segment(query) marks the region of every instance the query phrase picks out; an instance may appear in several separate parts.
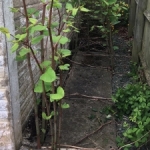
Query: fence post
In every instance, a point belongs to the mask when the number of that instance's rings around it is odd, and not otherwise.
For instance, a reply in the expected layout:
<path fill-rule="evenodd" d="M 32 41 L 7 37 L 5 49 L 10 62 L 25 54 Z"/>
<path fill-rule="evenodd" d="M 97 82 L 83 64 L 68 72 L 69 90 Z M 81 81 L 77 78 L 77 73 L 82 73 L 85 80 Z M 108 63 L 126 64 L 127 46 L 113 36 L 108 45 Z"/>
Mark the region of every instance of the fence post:
<path fill-rule="evenodd" d="M 130 13 L 129 17 L 129 21 L 128 34 L 129 37 L 133 35 L 133 30 L 135 22 L 135 16 L 136 8 L 136 4 L 135 0 L 132 0 L 130 3 L 130 12 L 128 13 Z"/>
<path fill-rule="evenodd" d="M 148 0 L 147 3 L 147 8 L 145 12 L 144 10 L 145 19 L 146 17 L 145 24 L 143 38 L 142 48 L 143 60 L 144 60 L 146 65 L 146 70 L 147 68 L 150 73 L 150 37 L 149 39 L 150 35 L 149 37 L 150 29 L 150 6 L 149 8 L 150 4 L 150 1 Z"/>
<path fill-rule="evenodd" d="M 0 33 L 0 106 L 0 149 L 2 150 L 6 149 L 7 150 L 18 150 L 22 141 L 22 132 L 20 114 L 20 109 L 19 92 L 18 75 L 17 68 L 17 64 L 15 59 L 16 57 L 15 52 L 13 55 L 10 51 L 12 45 L 11 44 L 10 40 L 6 39 L 4 35 Z M 13 13 L 10 12 L 10 7 L 13 7 L 13 0 L 0 0 L 0 27 L 5 27 L 9 29 L 10 33 L 14 34 L 15 32 L 14 21 L 14 17 Z"/>
<path fill-rule="evenodd" d="M 132 51 L 132 61 L 137 62 L 138 62 L 138 55 L 142 48 L 142 43 L 143 33 L 144 29 L 145 17 L 143 13 L 145 11 L 147 4 L 147 0 L 141 0 L 143 1 L 139 1 L 137 4 L 136 13 L 135 19 L 134 34 L 133 46 Z"/>

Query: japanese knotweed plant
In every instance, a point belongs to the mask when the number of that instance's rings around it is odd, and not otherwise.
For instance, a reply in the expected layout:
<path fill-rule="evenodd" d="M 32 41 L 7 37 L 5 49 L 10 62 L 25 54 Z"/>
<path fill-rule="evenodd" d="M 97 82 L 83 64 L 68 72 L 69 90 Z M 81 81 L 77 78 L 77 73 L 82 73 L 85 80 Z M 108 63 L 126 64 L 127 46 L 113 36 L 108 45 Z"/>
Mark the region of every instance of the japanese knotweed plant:
<path fill-rule="evenodd" d="M 119 24 L 117 23 L 121 23 L 120 22 L 119 18 L 120 19 L 122 15 L 122 11 L 123 13 L 125 9 L 126 11 L 128 6 L 124 3 L 126 2 L 119 2 L 116 0 L 97 0 L 96 3 L 96 7 L 93 12 L 95 14 L 90 16 L 93 17 L 91 18 L 98 19 L 99 21 L 99 23 L 100 25 L 93 26 L 92 29 L 96 27 L 100 29 L 99 30 L 103 33 L 102 37 L 107 39 L 108 40 L 109 40 L 109 36 L 108 33 L 110 33 L 114 31 L 114 25 Z"/>
<path fill-rule="evenodd" d="M 125 116 L 129 119 L 124 120 L 123 127 L 123 134 L 120 138 L 118 135 L 117 140 L 118 146 L 120 147 L 119 150 L 123 149 L 126 150 L 130 149 L 133 146 L 138 148 L 139 147 L 148 142 L 150 137 L 149 132 L 150 134 L 150 125 L 149 127 L 150 121 L 150 100 L 149 102 L 150 96 L 150 88 L 148 85 L 140 83 L 135 83 L 137 84 L 130 84 L 123 88 L 120 88 L 112 98 L 115 103 L 115 107 L 117 118 L 121 118 L 124 116 Z"/>
<path fill-rule="evenodd" d="M 91 1 L 87 0 L 85 3 L 84 1 L 85 5 L 87 1 L 87 7 L 92 10 L 90 14 L 89 12 L 89 20 L 90 18 L 98 21 L 98 23 L 97 24 L 93 24 L 91 28 L 91 31 L 95 29 L 96 28 L 99 30 L 102 36 L 100 36 L 106 40 L 106 43 L 102 44 L 109 47 L 109 51 L 111 58 L 111 65 L 113 68 L 113 60 L 114 50 L 117 50 L 118 48 L 117 46 L 113 45 L 112 36 L 114 32 L 115 34 L 114 26 L 120 22 L 119 18 L 120 20 L 123 11 L 126 12 L 123 10 L 127 10 L 128 5 L 122 5 L 126 3 L 123 2 L 121 3 L 116 0 L 101 0 Z M 93 3 L 95 4 L 92 4 Z"/>
<path fill-rule="evenodd" d="M 21 61 L 27 60 L 28 68 L 30 76 L 31 83 L 32 89 L 32 93 L 34 100 L 35 121 L 36 125 L 37 139 L 37 148 L 41 148 L 41 141 L 43 142 L 44 138 L 43 135 L 41 140 L 40 138 L 41 131 L 45 132 L 46 128 L 46 122 L 48 121 L 50 125 L 51 139 L 51 149 L 56 150 L 59 144 L 60 133 L 61 127 L 61 123 L 62 109 L 69 108 L 69 104 L 61 101 L 65 97 L 65 92 L 62 86 L 62 81 L 61 77 L 62 71 L 69 70 L 70 64 L 63 63 L 63 59 L 71 55 L 71 51 L 69 49 L 63 48 L 71 39 L 68 38 L 69 33 L 73 31 L 79 32 L 78 30 L 74 25 L 75 21 L 75 17 L 79 11 L 89 12 L 89 10 L 80 5 L 77 1 L 70 0 L 66 2 L 67 1 L 53 0 L 41 0 L 42 6 L 42 14 L 39 14 L 39 10 L 32 8 L 27 8 L 26 1 L 22 0 L 23 6 L 23 12 L 16 8 L 11 8 L 11 11 L 15 13 L 17 12 L 21 13 L 25 21 L 25 25 L 19 29 L 20 33 L 15 35 L 12 35 L 7 28 L 3 27 L 0 28 L 0 31 L 5 34 L 9 39 L 11 35 L 11 41 L 12 45 L 11 52 L 17 53 L 16 60 Z M 36 93 L 41 93 L 42 95 L 42 129 L 39 129 L 37 101 Z M 39 70 L 40 74 L 39 80 L 36 84 L 34 81 L 33 72 L 31 64 L 31 58 L 33 58 Z M 58 21 L 53 21 L 53 11 L 57 12 Z M 56 86 L 56 81 L 60 78 L 60 83 Z M 59 68 L 59 77 L 56 72 L 56 68 Z M 65 7 L 65 11 L 61 10 Z M 43 16 L 40 19 L 39 16 Z"/>

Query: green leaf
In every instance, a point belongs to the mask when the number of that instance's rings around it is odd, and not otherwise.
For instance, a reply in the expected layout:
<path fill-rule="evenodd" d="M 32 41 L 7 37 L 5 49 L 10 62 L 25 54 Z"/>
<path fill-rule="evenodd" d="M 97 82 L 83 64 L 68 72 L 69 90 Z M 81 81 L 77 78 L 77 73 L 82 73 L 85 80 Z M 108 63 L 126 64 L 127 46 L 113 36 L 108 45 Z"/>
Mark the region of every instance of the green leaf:
<path fill-rule="evenodd" d="M 69 70 L 70 64 L 63 64 L 65 65 L 60 65 L 59 68 L 61 70 Z"/>
<path fill-rule="evenodd" d="M 33 44 L 37 44 L 43 39 L 43 35 L 38 35 L 40 36 L 37 36 L 33 38 L 32 37 L 31 43 Z"/>
<path fill-rule="evenodd" d="M 73 17 L 74 16 L 77 14 L 78 10 L 78 8 L 73 8 L 72 13 Z"/>
<path fill-rule="evenodd" d="M 54 36 L 53 34 L 52 39 L 54 43 L 57 43 L 60 38 L 60 36 Z"/>
<path fill-rule="evenodd" d="M 36 31 L 42 31 L 46 30 L 47 27 L 42 25 L 34 25 L 36 26 L 32 26 L 30 29 L 30 33 L 32 34 Z"/>
<path fill-rule="evenodd" d="M 18 43 L 14 43 L 12 47 L 11 46 L 11 51 L 14 52 L 18 49 L 19 45 Z"/>
<path fill-rule="evenodd" d="M 15 13 L 19 11 L 19 9 L 15 8 L 9 7 L 11 12 Z"/>
<path fill-rule="evenodd" d="M 46 120 L 47 120 L 51 119 L 52 115 L 48 116 L 47 116 L 45 112 L 42 112 L 42 118 Z"/>
<path fill-rule="evenodd" d="M 43 68 L 46 68 L 50 66 L 51 65 L 51 61 L 46 60 L 44 61 L 39 65 Z"/>
<path fill-rule="evenodd" d="M 61 105 L 61 108 L 66 109 L 70 107 L 70 105 L 66 103 L 65 103 Z"/>
<path fill-rule="evenodd" d="M 117 0 L 108 0 L 106 1 L 110 4 L 108 5 L 111 5 L 117 2 Z"/>
<path fill-rule="evenodd" d="M 34 92 L 37 93 L 42 93 L 43 92 L 42 81 L 40 79 L 36 85 L 35 84 Z"/>
<path fill-rule="evenodd" d="M 139 142 L 135 142 L 135 146 L 138 147 L 139 147 Z"/>
<path fill-rule="evenodd" d="M 31 50 L 24 47 L 19 51 L 19 53 L 21 57 L 26 55 L 26 54 L 30 53 Z"/>
<path fill-rule="evenodd" d="M 61 39 L 59 41 L 60 44 L 66 44 L 67 43 L 69 39 L 67 37 L 61 36 Z"/>
<path fill-rule="evenodd" d="M 7 38 L 10 38 L 10 33 L 8 29 L 4 27 L 0 27 L 0 32 L 1 32 L 6 35 Z"/>
<path fill-rule="evenodd" d="M 55 100 L 57 100 L 57 101 L 63 98 L 65 94 L 63 88 L 59 86 L 57 89 L 57 93 L 55 94 L 50 94 L 50 98 L 51 102 Z"/>
<path fill-rule="evenodd" d="M 42 3 L 45 3 L 47 1 L 45 0 L 41 0 Z"/>
<path fill-rule="evenodd" d="M 90 10 L 86 8 L 82 7 L 80 7 L 80 11 L 87 12 L 91 11 Z"/>
<path fill-rule="evenodd" d="M 73 8 L 71 3 L 66 3 L 66 9 L 68 10 L 72 10 Z"/>
<path fill-rule="evenodd" d="M 18 56 L 18 54 L 16 57 L 16 61 L 22 61 L 26 59 L 26 56 Z"/>
<path fill-rule="evenodd" d="M 52 22 L 51 25 L 52 28 L 58 27 L 59 23 L 57 22 Z"/>
<path fill-rule="evenodd" d="M 29 21 L 33 24 L 35 24 L 39 21 L 37 19 L 33 18 L 29 18 Z"/>
<path fill-rule="evenodd" d="M 34 8 L 27 8 L 27 13 L 31 15 L 32 15 L 39 10 L 36 9 Z"/>
<path fill-rule="evenodd" d="M 120 48 L 117 46 L 113 46 L 113 48 L 114 50 L 118 50 Z"/>
<path fill-rule="evenodd" d="M 66 33 L 67 33 L 71 31 L 69 28 L 64 30 L 62 31 Z"/>
<path fill-rule="evenodd" d="M 45 73 L 40 76 L 40 79 L 45 82 L 50 82 L 50 83 L 56 80 L 57 76 L 56 78 L 56 74 L 54 70 L 50 67 L 45 71 Z"/>
<path fill-rule="evenodd" d="M 42 93 L 43 91 L 43 85 L 41 80 L 40 79 L 36 85 L 35 84 L 34 92 L 38 93 Z M 51 90 L 51 84 L 50 83 L 44 82 L 45 88 L 46 93 L 47 92 Z"/>
<path fill-rule="evenodd" d="M 48 36 L 49 36 L 49 31 L 48 30 L 44 30 L 43 33 L 43 35 Z"/>
<path fill-rule="evenodd" d="M 59 57 L 58 56 L 54 56 L 54 59 L 57 63 L 59 59 Z"/>
<path fill-rule="evenodd" d="M 108 13 L 109 12 L 104 12 L 101 14 L 107 15 Z"/>
<path fill-rule="evenodd" d="M 54 8 L 61 8 L 62 6 L 63 5 L 59 2 L 55 2 L 53 5 Z"/>
<path fill-rule="evenodd" d="M 46 131 L 45 129 L 41 129 L 42 133 L 44 133 L 45 135 Z"/>
<path fill-rule="evenodd" d="M 59 52 L 60 54 L 63 58 L 71 55 L 71 51 L 67 49 L 60 49 Z"/>
<path fill-rule="evenodd" d="M 14 37 L 17 38 L 19 42 L 20 41 L 21 41 L 26 38 L 27 34 L 26 33 L 24 34 L 20 34 L 22 35 L 18 34 Z"/>
<path fill-rule="evenodd" d="M 54 36 L 53 34 L 52 38 L 54 43 L 66 44 L 69 40 L 67 37 L 61 36 Z"/>
<path fill-rule="evenodd" d="M 107 1 L 103 0 L 103 1 L 108 7 L 109 3 Z"/>

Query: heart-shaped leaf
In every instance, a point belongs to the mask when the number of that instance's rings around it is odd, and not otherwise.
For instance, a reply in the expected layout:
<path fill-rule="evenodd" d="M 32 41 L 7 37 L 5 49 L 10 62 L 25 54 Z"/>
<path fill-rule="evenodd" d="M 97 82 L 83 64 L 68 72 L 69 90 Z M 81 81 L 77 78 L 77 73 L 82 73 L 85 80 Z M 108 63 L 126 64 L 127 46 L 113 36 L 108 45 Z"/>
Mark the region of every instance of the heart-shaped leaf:
<path fill-rule="evenodd" d="M 59 41 L 60 44 L 65 44 L 70 40 L 66 37 L 62 36 L 61 37 Z"/>
<path fill-rule="evenodd" d="M 45 71 L 45 73 L 40 76 L 40 79 L 45 82 L 51 82 L 55 81 L 57 77 L 56 78 L 56 74 L 54 70 L 50 67 Z"/>
<path fill-rule="evenodd" d="M 34 92 L 38 93 L 42 93 L 43 91 L 43 84 L 41 80 L 40 79 L 36 85 L 35 84 Z M 51 84 L 46 82 L 44 82 L 45 88 L 46 93 L 47 92 L 51 90 Z"/>
<path fill-rule="evenodd" d="M 52 62 L 47 60 L 43 62 L 39 65 L 43 68 L 46 68 L 50 66 L 51 63 Z"/>
<path fill-rule="evenodd" d="M 55 94 L 50 94 L 50 100 L 51 102 L 55 100 L 57 101 L 63 98 L 65 94 L 63 88 L 59 86 L 57 89 L 57 93 Z"/>
<path fill-rule="evenodd" d="M 71 55 L 71 51 L 67 49 L 60 49 L 59 52 L 63 58 Z"/>

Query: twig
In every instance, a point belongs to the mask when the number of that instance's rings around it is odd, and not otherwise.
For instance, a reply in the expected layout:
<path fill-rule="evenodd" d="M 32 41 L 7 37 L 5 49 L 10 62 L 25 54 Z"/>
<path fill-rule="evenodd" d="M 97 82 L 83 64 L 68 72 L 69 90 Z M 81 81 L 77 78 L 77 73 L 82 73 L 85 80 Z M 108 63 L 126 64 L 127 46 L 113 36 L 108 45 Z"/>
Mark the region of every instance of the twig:
<path fill-rule="evenodd" d="M 112 104 L 113 102 L 114 101 L 108 100 L 107 101 L 104 99 L 93 99 L 89 98 L 89 101 L 101 101 L 108 104 L 108 103 Z M 65 96 L 65 98 L 67 98 L 71 100 L 75 100 L 73 99 L 78 100 L 76 99 L 80 100 L 78 99 L 84 99 L 81 97 L 71 97 L 67 96 L 69 97 Z"/>
<path fill-rule="evenodd" d="M 90 96 L 78 93 L 72 93 L 74 94 L 70 94 L 70 96 L 80 96 L 93 99 L 98 99 L 107 100 L 113 102 L 111 101 L 112 99 L 111 98 L 107 98 L 95 96 Z"/>
<path fill-rule="evenodd" d="M 98 145 L 95 141 L 88 137 L 88 138 L 97 148 Z"/>
<path fill-rule="evenodd" d="M 142 136 L 142 137 L 135 141 L 128 144 L 124 145 L 117 150 L 120 150 L 125 147 L 128 146 L 129 146 L 139 141 L 148 134 L 150 133 L 150 131 L 147 132 L 147 133 Z"/>
<path fill-rule="evenodd" d="M 82 150 L 101 150 L 103 149 L 91 148 L 87 148 L 75 146 L 69 145 L 65 145 L 61 144 L 60 146 L 63 148 L 72 148 Z M 46 147 L 43 146 L 42 148 L 46 149 L 44 148 L 50 148 L 51 150 L 51 146 Z"/>
<path fill-rule="evenodd" d="M 97 132 L 101 129 L 106 125 L 110 124 L 112 121 L 110 121 L 102 125 L 97 129 L 91 133 L 87 135 L 74 144 L 75 145 L 81 142 L 90 136 Z"/>
<path fill-rule="evenodd" d="M 102 150 L 106 150 L 102 148 L 103 147 L 98 146 L 98 144 L 90 138 L 88 136 L 88 138 L 96 147 L 100 147 L 101 149 Z"/>
<path fill-rule="evenodd" d="M 71 60 L 67 58 L 65 59 L 68 60 L 73 63 L 79 65 L 80 65 L 84 66 L 82 65 L 95 68 L 101 68 L 109 70 L 111 68 L 109 67 L 96 66 L 88 65 L 84 63 L 79 63 L 75 61 Z"/>

